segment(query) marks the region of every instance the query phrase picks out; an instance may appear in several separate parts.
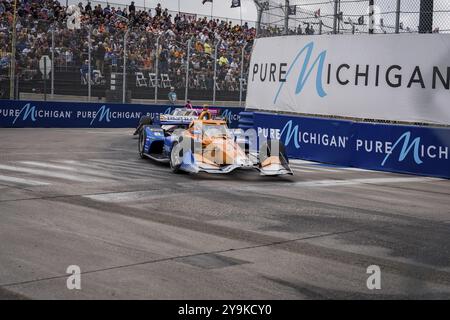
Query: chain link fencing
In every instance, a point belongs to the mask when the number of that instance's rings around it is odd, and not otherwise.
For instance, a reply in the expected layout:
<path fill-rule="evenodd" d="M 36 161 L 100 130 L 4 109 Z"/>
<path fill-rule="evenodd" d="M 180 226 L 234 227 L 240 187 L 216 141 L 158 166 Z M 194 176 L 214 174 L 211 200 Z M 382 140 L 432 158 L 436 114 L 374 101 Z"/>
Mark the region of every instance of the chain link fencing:
<path fill-rule="evenodd" d="M 188 100 L 201 101 L 232 101 L 241 106 L 245 100 L 251 52 L 254 38 L 290 34 L 310 35 L 323 34 L 341 34 L 427 32 L 450 33 L 450 0 L 255 0 L 259 22 L 250 22 L 172 11 L 162 9 L 161 16 L 169 19 L 155 18 L 155 8 L 136 8 L 136 14 L 123 17 L 124 5 L 91 1 L 92 13 L 82 15 L 78 28 L 70 30 L 67 24 L 69 16 L 64 6 L 46 13 L 30 14 L 23 7 L 17 9 L 15 35 L 12 27 L 14 20 L 12 1 L 9 8 L 0 7 L 0 99 L 46 99 L 75 101 L 140 102 L 167 102 L 172 86 L 180 103 Z M 40 69 L 40 61 L 44 55 L 50 57 L 52 70 L 45 78 Z M 19 5 L 33 1 L 18 1 Z M 166 26 L 168 20 L 175 28 Z"/>
<path fill-rule="evenodd" d="M 13 31 L 12 10 L 7 14 L 0 12 L 0 40 L 5 43 L 0 52 L 0 66 L 1 98 L 66 101 L 107 102 L 167 102 L 172 87 L 178 97 L 178 104 L 188 100 L 199 101 L 233 101 L 240 104 L 245 100 L 247 73 L 255 30 L 247 25 L 244 30 L 239 20 L 213 18 L 181 13 L 182 21 L 177 24 L 174 19 L 178 12 L 162 12 L 161 16 L 173 16 L 168 19 L 160 18 L 150 18 L 150 10 L 136 7 L 136 13 L 123 15 L 124 6 L 92 2 L 92 13 L 83 13 L 78 26 L 73 31 L 68 26 L 69 15 L 63 6 L 58 14 L 51 17 L 47 14 L 45 18 L 29 16 L 17 10 L 15 35 Z M 41 70 L 40 62 L 43 56 L 49 56 L 51 71 L 46 78 Z M 103 10 L 115 10 L 110 14 L 101 14 L 96 11 L 99 4 Z M 11 57 L 15 47 L 14 62 Z M 10 72 L 15 62 L 14 74 Z"/>
<path fill-rule="evenodd" d="M 450 1 L 444 0 L 307 0 L 256 0 L 255 3 L 258 9 L 258 36 L 261 37 L 298 34 L 305 35 L 330 34 L 352 34 L 371 33 L 378 34 L 401 33 L 450 33 Z"/>

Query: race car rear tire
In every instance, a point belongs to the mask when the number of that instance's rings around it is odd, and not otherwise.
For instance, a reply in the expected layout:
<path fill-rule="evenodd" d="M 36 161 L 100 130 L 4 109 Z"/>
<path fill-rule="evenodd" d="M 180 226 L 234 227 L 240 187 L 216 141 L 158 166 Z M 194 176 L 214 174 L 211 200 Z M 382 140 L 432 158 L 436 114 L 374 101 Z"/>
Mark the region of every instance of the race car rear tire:
<path fill-rule="evenodd" d="M 144 150 L 145 152 L 144 148 L 145 150 L 146 133 L 145 128 L 143 128 L 139 134 L 138 145 L 139 156 L 143 159 L 147 158 L 145 156 Z"/>
<path fill-rule="evenodd" d="M 152 117 L 148 116 L 144 116 L 140 118 L 139 124 L 134 134 L 135 135 L 136 135 L 140 134 L 143 130 L 144 126 L 148 125 L 152 125 L 153 124 L 153 120 Z"/>
<path fill-rule="evenodd" d="M 183 155 L 183 149 L 180 143 L 176 142 L 175 142 L 172 148 L 170 156 L 170 166 L 172 170 L 172 172 L 177 174 L 181 172 L 180 168 L 182 163 Z"/>

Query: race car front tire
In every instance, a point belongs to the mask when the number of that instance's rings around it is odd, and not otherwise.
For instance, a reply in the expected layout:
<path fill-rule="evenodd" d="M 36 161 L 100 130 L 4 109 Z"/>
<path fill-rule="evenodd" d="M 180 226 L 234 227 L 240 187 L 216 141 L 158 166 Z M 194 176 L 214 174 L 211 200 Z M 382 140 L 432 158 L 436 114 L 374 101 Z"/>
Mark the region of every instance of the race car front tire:
<path fill-rule="evenodd" d="M 181 173 L 180 167 L 181 167 L 183 159 L 184 154 L 182 144 L 177 142 L 175 142 L 172 148 L 170 156 L 170 166 L 174 174 L 175 173 Z"/>
<path fill-rule="evenodd" d="M 289 159 L 288 159 L 285 146 L 281 141 L 277 140 L 269 140 L 265 143 L 264 143 L 260 149 L 259 156 L 259 163 L 262 163 L 270 157 L 273 156 L 278 156 L 283 164 L 289 164 Z M 275 150 L 278 149 L 279 153 L 277 154 L 273 154 L 272 150 Z"/>
<path fill-rule="evenodd" d="M 138 146 L 139 156 L 143 159 L 147 158 L 145 156 L 144 150 L 145 152 L 144 148 L 145 150 L 146 133 L 145 128 L 143 128 L 140 133 L 139 136 L 138 142 Z"/>

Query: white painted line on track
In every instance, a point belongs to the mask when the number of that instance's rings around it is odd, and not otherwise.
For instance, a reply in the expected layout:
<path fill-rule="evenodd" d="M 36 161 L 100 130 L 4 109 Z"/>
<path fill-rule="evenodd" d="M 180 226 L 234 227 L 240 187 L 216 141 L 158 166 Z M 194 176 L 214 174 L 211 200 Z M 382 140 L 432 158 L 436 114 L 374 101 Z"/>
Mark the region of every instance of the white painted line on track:
<path fill-rule="evenodd" d="M 321 168 L 329 170 L 344 171 L 366 172 L 373 172 L 373 170 L 357 168 L 353 167 L 344 167 L 331 165 L 327 166 L 326 164 L 323 164 L 316 162 L 302 160 L 298 160 L 294 159 L 295 160 L 290 160 L 291 166 L 301 168 L 313 169 L 317 168 Z"/>
<path fill-rule="evenodd" d="M 307 170 L 312 170 L 316 172 L 319 171 L 326 172 L 341 173 L 342 171 L 334 169 L 324 168 L 320 166 L 311 165 L 305 166 L 294 165 L 296 164 L 290 166 L 294 169 Z"/>
<path fill-rule="evenodd" d="M 74 181 L 79 182 L 96 182 L 101 181 L 98 179 L 93 179 L 88 177 L 76 176 L 57 172 L 47 171 L 48 170 L 35 169 L 24 167 L 13 166 L 5 165 L 0 165 L 0 170 L 12 171 L 17 172 L 28 173 L 33 175 L 44 176 L 48 177 Z"/>
<path fill-rule="evenodd" d="M 311 170 L 305 169 L 307 168 L 294 166 L 291 165 L 290 168 L 296 172 L 311 173 L 316 172 L 318 171 Z"/>
<path fill-rule="evenodd" d="M 87 168 L 78 168 L 73 166 L 69 166 L 59 165 L 43 162 L 29 161 L 20 161 L 19 163 L 30 166 L 43 168 L 50 169 L 60 170 L 74 172 L 86 175 L 90 175 L 95 176 L 112 179 L 116 179 L 116 176 L 109 174 L 105 171 L 98 170 L 94 170 Z"/>
<path fill-rule="evenodd" d="M 422 182 L 439 181 L 443 179 L 435 178 L 420 177 L 414 178 L 415 177 L 407 178 L 371 178 L 360 179 L 338 180 L 325 180 L 307 181 L 297 182 L 292 185 L 299 187 L 328 187 L 347 186 L 367 184 L 389 184 L 394 183 L 417 182 Z"/>
<path fill-rule="evenodd" d="M 99 154 L 122 153 L 124 152 L 119 150 L 117 151 L 73 151 L 67 150 L 69 151 L 64 151 L 65 154 Z M 61 151 L 57 151 L 59 152 L 8 152 L 8 155 L 61 155 Z"/>
<path fill-rule="evenodd" d="M 150 172 L 170 172 L 161 165 L 157 166 L 157 164 L 152 162 L 150 159 L 146 160 L 135 160 L 125 161 L 117 160 L 105 161 L 97 159 L 92 159 L 88 161 L 90 161 L 98 164 L 104 166 L 112 166 L 123 169 L 128 170 L 133 170 L 139 172 L 147 171 Z"/>
<path fill-rule="evenodd" d="M 93 200 L 111 203 L 133 202 L 139 200 L 152 200 L 176 196 L 181 193 L 169 193 L 161 194 L 161 190 L 150 190 L 148 191 L 125 192 L 119 193 L 115 193 L 95 195 L 89 195 L 83 196 Z"/>
<path fill-rule="evenodd" d="M 155 169 L 151 166 L 147 167 L 140 167 L 131 165 L 127 166 L 120 163 L 113 163 L 109 164 L 105 163 L 94 162 L 91 160 L 83 161 L 83 162 L 72 160 L 60 160 L 54 162 L 68 164 L 75 166 L 94 169 L 102 170 L 108 172 L 114 173 L 115 172 L 119 174 L 128 175 L 135 175 L 140 176 L 154 172 L 159 172 L 164 170 L 162 169 Z M 115 160 L 110 160 L 113 162 Z"/>
<path fill-rule="evenodd" d="M 5 182 L 9 182 L 21 184 L 31 186 L 40 186 L 51 185 L 48 183 L 35 180 L 21 178 L 8 176 L 0 175 L 0 181 Z"/>
<path fill-rule="evenodd" d="M 127 176 L 125 175 L 137 176 L 142 175 L 143 171 L 134 170 L 130 170 L 127 168 L 122 167 L 124 166 L 119 166 L 109 165 L 83 161 L 83 162 L 71 160 L 62 160 L 58 161 L 53 161 L 55 162 L 73 166 L 77 167 L 81 169 L 85 169 L 90 170 L 90 169 L 97 170 L 109 173 L 114 175 L 118 175 Z"/>

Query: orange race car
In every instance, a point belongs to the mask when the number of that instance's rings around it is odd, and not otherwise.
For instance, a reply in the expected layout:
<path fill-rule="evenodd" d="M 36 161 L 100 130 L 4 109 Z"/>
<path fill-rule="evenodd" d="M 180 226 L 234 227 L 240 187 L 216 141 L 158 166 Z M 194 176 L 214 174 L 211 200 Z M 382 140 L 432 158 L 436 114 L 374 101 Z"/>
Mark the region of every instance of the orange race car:
<path fill-rule="evenodd" d="M 229 173 L 238 169 L 250 169 L 257 170 L 263 175 L 293 175 L 285 150 L 284 145 L 277 140 L 271 140 L 262 142 L 258 152 L 253 151 L 257 148 L 235 130 L 229 130 L 226 121 L 215 118 L 206 110 L 195 120 L 184 115 L 176 116 L 161 116 L 160 121 L 152 125 L 144 126 L 139 136 L 139 152 L 142 158 L 147 157 L 160 162 L 168 162 L 173 172 L 177 173 L 182 172 L 197 173 L 201 172 L 212 173 Z"/>

